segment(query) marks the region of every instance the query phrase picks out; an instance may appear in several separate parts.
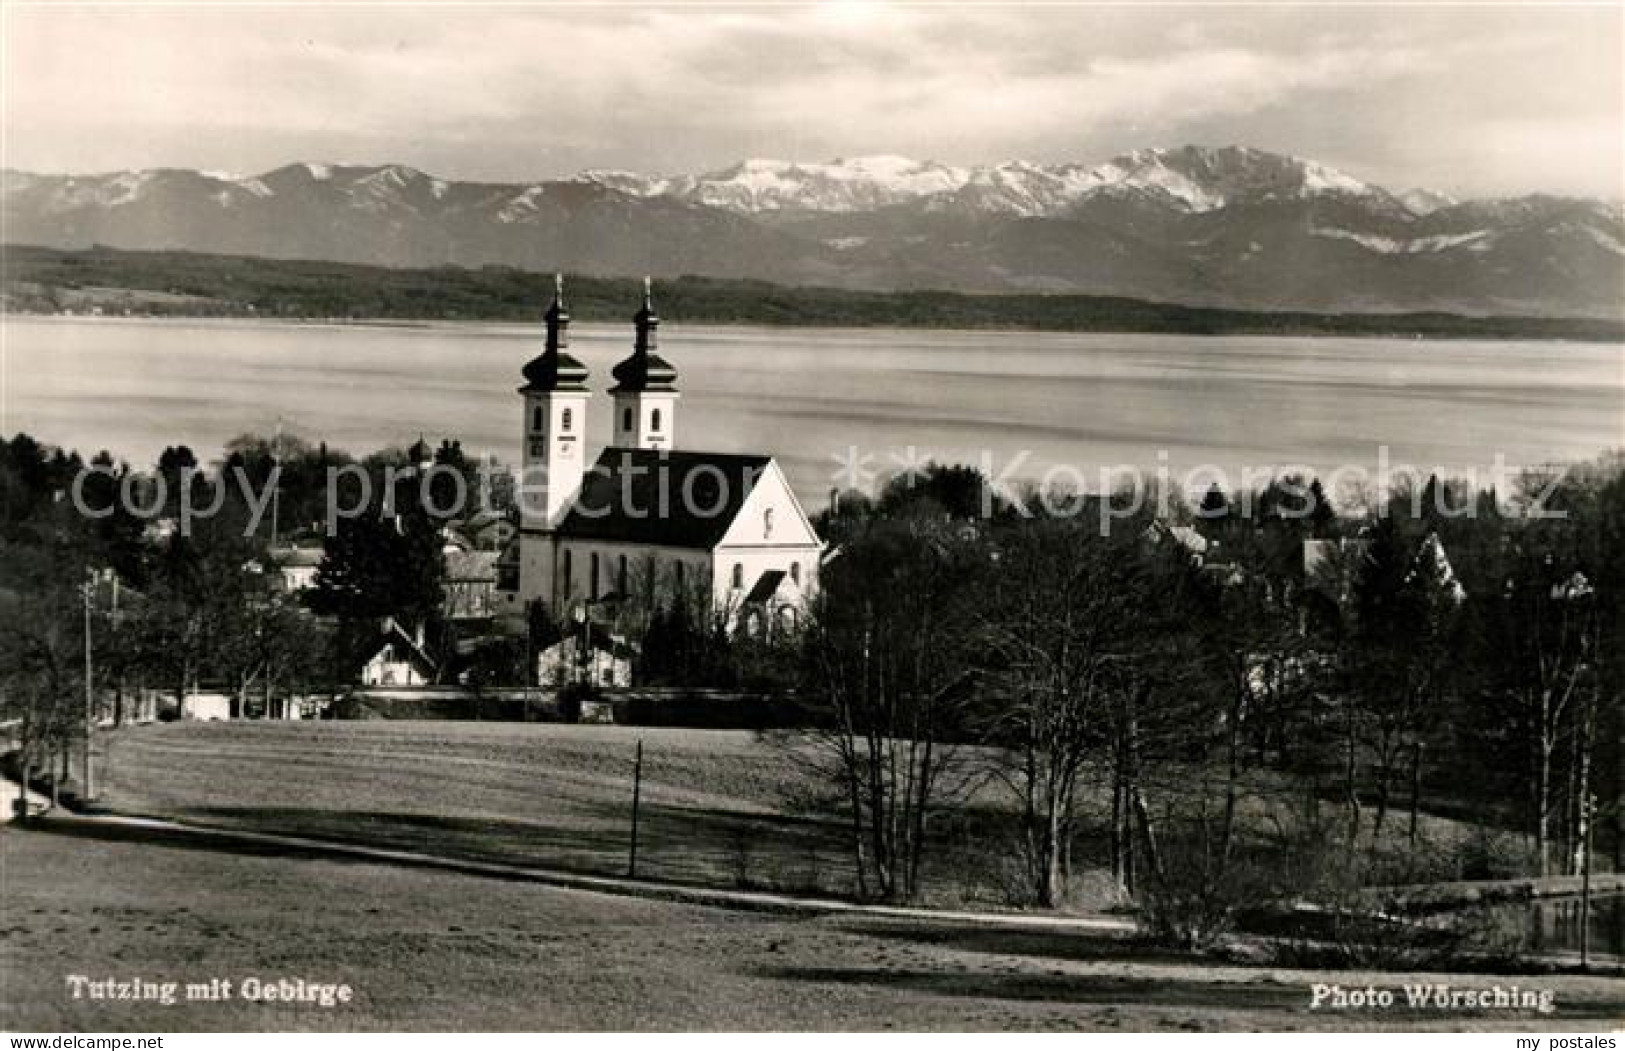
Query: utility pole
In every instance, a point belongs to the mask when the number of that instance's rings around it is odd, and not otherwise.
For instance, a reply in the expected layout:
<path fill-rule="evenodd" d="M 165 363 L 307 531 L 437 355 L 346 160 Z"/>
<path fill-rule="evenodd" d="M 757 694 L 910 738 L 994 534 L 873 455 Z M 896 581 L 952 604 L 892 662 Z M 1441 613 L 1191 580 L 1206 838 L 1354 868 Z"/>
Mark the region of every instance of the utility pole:
<path fill-rule="evenodd" d="M 628 877 L 635 879 L 636 875 L 641 785 L 641 772 L 643 752 L 643 743 L 640 738 L 636 747 L 634 770 L 634 789 L 632 802 L 630 847 Z"/>
<path fill-rule="evenodd" d="M 84 586 L 84 669 L 85 691 L 84 724 L 84 774 L 83 799 L 88 800 L 95 798 L 95 787 L 93 769 L 93 734 L 95 726 L 92 639 L 92 606 L 94 582 L 94 571 Z"/>
<path fill-rule="evenodd" d="M 535 648 L 533 603 L 540 600 L 533 600 L 525 609 L 525 652 L 522 679 L 524 689 L 522 698 L 523 712 L 523 721 L 527 723 L 531 721 L 531 704 L 533 688 L 538 678 Z"/>
<path fill-rule="evenodd" d="M 1584 822 L 1581 837 L 1582 858 L 1581 863 L 1582 885 L 1581 889 L 1579 941 L 1580 965 L 1582 972 L 1589 969 L 1591 913 L 1592 894 L 1591 889 L 1591 846 L 1593 819 L 1596 807 L 1596 796 L 1589 791 L 1589 786 L 1582 785 L 1581 808 Z"/>

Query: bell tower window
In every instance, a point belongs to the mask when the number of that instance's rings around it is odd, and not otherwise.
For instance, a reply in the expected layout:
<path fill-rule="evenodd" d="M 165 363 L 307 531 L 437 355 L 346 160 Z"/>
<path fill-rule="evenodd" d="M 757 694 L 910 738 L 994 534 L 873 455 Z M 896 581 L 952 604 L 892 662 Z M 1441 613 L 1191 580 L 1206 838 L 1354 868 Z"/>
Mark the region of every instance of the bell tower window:
<path fill-rule="evenodd" d="M 561 431 L 566 432 L 570 432 L 572 425 L 572 409 L 566 408 L 562 411 L 561 418 Z"/>
<path fill-rule="evenodd" d="M 545 429 L 545 420 L 544 409 L 540 404 L 533 407 L 532 422 L 532 429 L 539 432 Z"/>
<path fill-rule="evenodd" d="M 623 410 L 622 419 L 622 430 L 629 432 L 633 429 L 634 416 L 632 408 L 628 407 Z"/>
<path fill-rule="evenodd" d="M 661 412 L 659 408 L 655 408 L 652 412 L 651 417 L 651 431 L 658 432 L 661 428 Z"/>

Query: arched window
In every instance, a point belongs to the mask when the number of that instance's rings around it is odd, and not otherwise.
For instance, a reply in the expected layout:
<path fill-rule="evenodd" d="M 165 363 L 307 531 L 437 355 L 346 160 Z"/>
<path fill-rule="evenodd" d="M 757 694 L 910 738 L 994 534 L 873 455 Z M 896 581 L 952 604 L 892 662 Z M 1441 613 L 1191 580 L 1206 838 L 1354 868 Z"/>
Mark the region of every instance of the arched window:
<path fill-rule="evenodd" d="M 633 429 L 634 416 L 632 407 L 628 407 L 623 410 L 622 429 L 629 432 Z"/>
<path fill-rule="evenodd" d="M 652 410 L 651 419 L 651 431 L 655 432 L 659 432 L 661 428 L 661 411 L 658 407 Z"/>
<path fill-rule="evenodd" d="M 563 597 L 568 598 L 572 585 L 572 555 L 568 549 L 563 552 L 561 575 L 562 586 L 559 591 Z"/>
<path fill-rule="evenodd" d="M 801 581 L 800 562 L 792 562 L 789 572 L 790 577 L 793 583 L 799 585 Z"/>
<path fill-rule="evenodd" d="M 594 551 L 590 557 L 590 570 L 588 586 L 589 590 L 589 600 L 596 601 L 599 597 L 599 555 Z"/>
<path fill-rule="evenodd" d="M 539 432 L 544 430 L 545 424 L 544 409 L 540 404 L 533 407 L 532 429 Z"/>
<path fill-rule="evenodd" d="M 765 540 L 771 538 L 773 529 L 773 508 L 765 508 L 763 514 L 763 535 Z"/>
<path fill-rule="evenodd" d="M 628 583 L 628 562 L 626 554 L 621 554 L 619 558 L 617 578 L 617 590 L 622 596 L 626 596 L 629 592 Z"/>
<path fill-rule="evenodd" d="M 677 561 L 674 566 L 674 576 L 675 586 L 678 593 L 677 597 L 680 602 L 684 599 L 682 592 L 685 586 L 685 566 L 683 562 Z"/>
<path fill-rule="evenodd" d="M 566 407 L 561 414 L 561 430 L 564 432 L 570 432 L 572 425 L 572 410 Z"/>
<path fill-rule="evenodd" d="M 743 567 L 741 563 L 734 563 L 732 571 L 732 588 L 739 589 L 743 587 Z"/>

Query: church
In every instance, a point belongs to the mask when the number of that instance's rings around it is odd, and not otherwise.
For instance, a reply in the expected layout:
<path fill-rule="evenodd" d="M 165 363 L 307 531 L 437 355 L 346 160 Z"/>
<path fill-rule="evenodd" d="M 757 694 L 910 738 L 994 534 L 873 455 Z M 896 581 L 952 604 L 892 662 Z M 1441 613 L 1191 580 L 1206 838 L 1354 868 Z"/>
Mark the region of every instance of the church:
<path fill-rule="evenodd" d="M 612 369 L 609 441 L 589 466 L 591 388 L 588 368 L 568 351 L 569 318 L 560 277 L 547 314 L 545 348 L 522 369 L 523 437 L 516 607 L 541 599 L 557 620 L 595 616 L 600 608 L 635 602 L 647 610 L 687 601 L 690 609 L 709 610 L 731 630 L 758 633 L 793 622 L 815 588 L 823 545 L 774 458 L 765 454 L 712 453 L 679 449 L 676 442 L 679 393 L 676 368 L 658 353 L 658 319 L 647 278 L 630 354 Z"/>

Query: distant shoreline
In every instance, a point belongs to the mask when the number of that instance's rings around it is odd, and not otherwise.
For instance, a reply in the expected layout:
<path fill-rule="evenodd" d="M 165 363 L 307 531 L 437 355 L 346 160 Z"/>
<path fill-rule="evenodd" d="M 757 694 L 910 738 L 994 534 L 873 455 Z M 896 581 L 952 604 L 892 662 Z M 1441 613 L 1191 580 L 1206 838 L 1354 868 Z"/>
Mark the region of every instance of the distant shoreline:
<path fill-rule="evenodd" d="M 1592 345 L 1625 345 L 1625 325 L 1617 334 L 1592 337 L 1508 335 L 1476 333 L 1435 333 L 1415 336 L 1381 332 L 1227 330 L 1222 332 L 1185 332 L 1166 330 L 1110 329 L 1066 329 L 989 325 L 970 327 L 910 324 L 775 323 L 762 321 L 665 318 L 666 323 L 677 328 L 849 332 L 939 332 L 952 335 L 1021 334 L 1044 336 L 1120 336 L 1124 337 L 1189 336 L 1205 339 L 1263 338 L 1364 340 L 1426 344 L 1446 342 L 1527 342 Z M 538 318 L 508 318 L 288 317 L 250 315 L 165 313 L 99 314 L 51 313 L 23 310 L 0 311 L 5 319 L 70 323 L 218 322 L 224 325 L 244 324 L 318 328 L 426 330 L 438 327 L 479 328 L 541 326 Z M 625 322 L 625 318 L 576 318 L 577 326 L 612 326 Z"/>
<path fill-rule="evenodd" d="M 545 275 L 499 267 L 406 270 L 338 263 L 175 252 L 130 252 L 106 248 L 72 251 L 26 246 L 4 246 L 5 275 L 0 304 L 7 315 L 74 318 L 107 317 L 252 320 L 331 325 L 529 324 L 538 321 L 552 281 Z M 1052 293 L 879 292 L 780 286 L 752 280 L 685 277 L 656 283 L 657 309 L 677 324 L 866 330 L 885 329 L 946 331 L 1375 338 L 1393 340 L 1528 340 L 1597 343 L 1625 343 L 1625 318 L 1557 318 L 1509 315 L 1324 313 L 1183 306 L 1121 297 Z M 577 322 L 625 322 L 642 289 L 635 279 L 572 276 L 566 292 Z"/>

